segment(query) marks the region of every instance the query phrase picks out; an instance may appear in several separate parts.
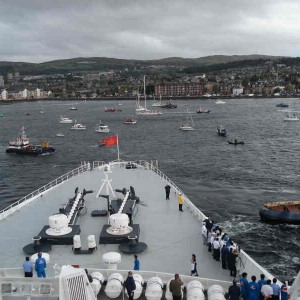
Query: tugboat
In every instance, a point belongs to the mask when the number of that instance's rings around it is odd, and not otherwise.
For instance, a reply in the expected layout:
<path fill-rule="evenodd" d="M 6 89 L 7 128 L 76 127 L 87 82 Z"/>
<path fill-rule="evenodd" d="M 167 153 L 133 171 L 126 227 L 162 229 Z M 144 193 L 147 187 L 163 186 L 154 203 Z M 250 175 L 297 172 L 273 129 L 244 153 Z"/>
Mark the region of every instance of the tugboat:
<path fill-rule="evenodd" d="M 20 131 L 20 133 L 19 137 L 15 140 L 9 142 L 9 145 L 6 150 L 6 153 L 22 154 L 27 155 L 45 155 L 53 153 L 56 150 L 52 147 L 48 145 L 50 144 L 46 141 L 45 141 L 40 145 L 33 145 L 29 144 L 29 140 L 26 136 L 24 127 L 22 127 Z"/>
<path fill-rule="evenodd" d="M 227 133 L 225 128 L 221 125 L 218 125 L 217 129 L 217 133 L 220 137 L 221 136 L 225 137 Z"/>

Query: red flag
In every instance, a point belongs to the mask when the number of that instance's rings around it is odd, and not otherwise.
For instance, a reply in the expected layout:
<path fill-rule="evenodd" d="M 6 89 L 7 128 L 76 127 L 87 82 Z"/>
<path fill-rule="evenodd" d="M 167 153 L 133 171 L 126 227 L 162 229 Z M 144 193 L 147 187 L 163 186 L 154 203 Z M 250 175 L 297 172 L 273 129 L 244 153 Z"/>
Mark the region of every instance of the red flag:
<path fill-rule="evenodd" d="M 107 147 L 115 145 L 119 144 L 118 143 L 118 139 L 117 135 L 113 136 L 112 136 L 105 139 L 105 146 Z"/>

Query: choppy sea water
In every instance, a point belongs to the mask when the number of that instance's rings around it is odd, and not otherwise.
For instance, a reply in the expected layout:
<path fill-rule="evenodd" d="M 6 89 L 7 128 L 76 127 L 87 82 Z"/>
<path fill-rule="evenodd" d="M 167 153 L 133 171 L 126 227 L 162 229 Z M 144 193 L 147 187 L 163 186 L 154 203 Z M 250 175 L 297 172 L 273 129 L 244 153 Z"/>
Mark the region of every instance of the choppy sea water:
<path fill-rule="evenodd" d="M 43 102 L 45 113 L 40 115 L 41 106 L 39 102 L 8 105 L 0 105 L 0 112 L 5 116 L 0 119 L 0 207 L 4 207 L 79 165 L 81 161 L 112 160 L 117 158 L 117 147 L 97 147 L 97 140 L 107 135 L 94 132 L 95 125 L 101 120 L 109 126 L 112 134 L 119 134 L 121 160 L 158 160 L 160 169 L 173 180 L 198 207 L 216 222 L 221 224 L 240 246 L 257 261 L 282 280 L 294 278 L 300 268 L 300 225 L 272 225 L 261 223 L 258 212 L 263 202 L 279 200 L 292 200 L 299 199 L 300 185 L 299 159 L 300 155 L 300 122 L 283 122 L 285 113 L 276 107 L 276 103 L 285 102 L 290 104 L 289 110 L 300 111 L 300 99 L 234 99 L 226 100 L 226 104 L 218 105 L 212 100 L 203 100 L 175 101 L 179 108 L 172 110 L 163 110 L 163 116 L 141 117 L 137 116 L 138 124 L 134 126 L 123 125 L 122 118 L 134 116 L 134 101 L 122 101 L 122 106 L 118 106 L 117 102 L 101 101 L 77 102 L 78 111 L 69 110 L 72 104 L 67 101 L 51 101 Z M 56 149 L 56 153 L 50 156 L 30 157 L 5 154 L 5 150 L 9 140 L 16 138 L 23 124 L 32 143 L 39 143 L 43 140 L 48 140 Z M 87 131 L 73 131 L 70 124 L 59 124 L 58 119 L 63 114 L 87 125 Z M 178 128 L 186 119 L 186 104 L 188 105 L 196 128 L 194 132 L 182 132 Z M 222 124 L 227 130 L 228 138 L 219 137 L 216 133 L 217 124 Z M 228 145 L 227 140 L 235 138 L 243 139 L 246 145 L 240 146 Z M 110 113 L 104 112 L 104 107 L 114 106 L 124 111 Z M 208 114 L 195 114 L 200 105 L 212 111 Z M 64 133 L 66 137 L 55 137 L 59 131 Z"/>

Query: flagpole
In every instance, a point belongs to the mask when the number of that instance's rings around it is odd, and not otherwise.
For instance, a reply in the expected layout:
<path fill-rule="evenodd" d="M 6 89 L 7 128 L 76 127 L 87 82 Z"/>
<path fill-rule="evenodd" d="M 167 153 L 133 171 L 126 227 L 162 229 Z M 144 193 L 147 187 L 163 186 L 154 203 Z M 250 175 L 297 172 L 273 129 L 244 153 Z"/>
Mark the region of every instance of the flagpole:
<path fill-rule="evenodd" d="M 118 161 L 120 161 L 120 155 L 119 146 L 118 137 L 118 133 L 117 135 L 117 149 Z"/>

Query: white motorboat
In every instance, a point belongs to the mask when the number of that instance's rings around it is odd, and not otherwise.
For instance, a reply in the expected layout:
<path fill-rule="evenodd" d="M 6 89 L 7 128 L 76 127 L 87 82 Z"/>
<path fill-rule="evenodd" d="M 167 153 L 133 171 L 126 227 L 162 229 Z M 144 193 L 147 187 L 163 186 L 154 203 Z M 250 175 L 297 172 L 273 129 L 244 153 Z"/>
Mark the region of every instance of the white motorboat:
<path fill-rule="evenodd" d="M 285 123 L 287 120 L 288 122 L 291 121 L 299 121 L 299 118 L 294 114 L 288 114 L 284 119 Z"/>
<path fill-rule="evenodd" d="M 109 133 L 110 131 L 109 127 L 103 123 L 102 122 L 101 120 L 100 120 L 96 127 L 95 132 L 104 133 Z"/>
<path fill-rule="evenodd" d="M 222 100 L 216 100 L 215 104 L 225 104 L 226 102 Z"/>
<path fill-rule="evenodd" d="M 210 253 L 202 242 L 201 225 L 207 218 L 190 200 L 179 187 L 153 164 L 145 161 L 130 162 L 118 160 L 109 163 L 101 162 L 86 162 L 79 167 L 63 175 L 0 211 L 1 266 L 0 273 L 0 296 L 4 299 L 58 299 L 62 300 L 79 299 L 121 299 L 125 296 L 123 284 L 129 270 L 133 269 L 133 254 L 138 254 L 142 263 L 142 271 L 134 270 L 134 277 L 136 285 L 135 297 L 139 298 L 143 294 L 149 299 L 161 299 L 165 293 L 163 287 L 168 285 L 175 273 L 179 273 L 184 285 L 184 296 L 188 299 L 197 292 L 195 299 L 205 299 L 204 293 L 218 295 L 218 299 L 225 299 L 224 295 L 233 281 L 228 270 L 222 269 L 221 264 L 213 260 Z M 275 277 L 233 243 L 232 247 L 239 249 L 237 265 L 237 277 L 244 272 L 258 277 L 264 273 L 267 279 Z M 24 278 L 24 270 L 20 266 L 26 255 L 34 265 L 38 251 L 47 262 L 47 278 L 37 278 L 34 271 L 34 277 Z M 191 253 L 196 253 L 198 262 L 202 264 L 198 269 L 198 277 L 190 277 L 189 258 Z M 296 300 L 299 291 L 300 272 L 289 290 L 289 300 Z M 177 198 L 180 193 L 184 196 L 184 213 L 178 210 Z M 164 188 L 167 183 L 171 188 L 170 201 L 166 201 Z M 166 299 L 172 298 L 168 293 Z"/>
<path fill-rule="evenodd" d="M 73 130 L 86 130 L 86 126 L 80 123 L 77 123 L 76 118 L 74 124 L 71 128 Z"/>
<path fill-rule="evenodd" d="M 69 117 L 61 116 L 59 120 L 59 123 L 66 124 L 74 123 L 73 122 L 73 120 L 72 120 L 68 118 Z"/>
<path fill-rule="evenodd" d="M 76 105 L 72 105 L 70 108 L 70 110 L 78 110 L 78 109 Z"/>

